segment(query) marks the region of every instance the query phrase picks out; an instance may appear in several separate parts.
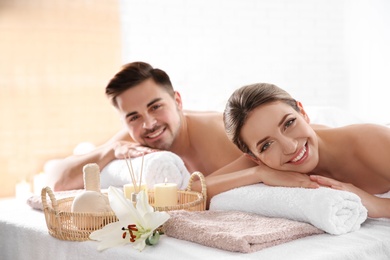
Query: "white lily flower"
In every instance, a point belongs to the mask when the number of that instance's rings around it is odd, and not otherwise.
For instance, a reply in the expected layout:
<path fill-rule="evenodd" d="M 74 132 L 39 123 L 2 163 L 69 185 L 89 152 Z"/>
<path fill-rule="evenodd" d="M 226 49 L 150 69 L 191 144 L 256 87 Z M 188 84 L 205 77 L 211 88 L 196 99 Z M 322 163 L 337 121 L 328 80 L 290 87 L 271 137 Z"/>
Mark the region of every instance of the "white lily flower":
<path fill-rule="evenodd" d="M 102 229 L 92 232 L 89 237 L 90 239 L 100 241 L 98 248 L 99 251 L 112 247 L 133 243 L 133 247 L 141 251 L 143 250 L 146 244 L 146 240 L 152 235 L 155 230 L 169 219 L 169 214 L 165 212 L 154 211 L 153 207 L 148 204 L 148 197 L 145 191 L 143 189 L 138 195 L 136 209 L 132 202 L 124 197 L 123 193 L 114 187 L 109 187 L 108 192 L 108 196 L 111 208 L 115 213 L 119 221 L 107 225 Z"/>

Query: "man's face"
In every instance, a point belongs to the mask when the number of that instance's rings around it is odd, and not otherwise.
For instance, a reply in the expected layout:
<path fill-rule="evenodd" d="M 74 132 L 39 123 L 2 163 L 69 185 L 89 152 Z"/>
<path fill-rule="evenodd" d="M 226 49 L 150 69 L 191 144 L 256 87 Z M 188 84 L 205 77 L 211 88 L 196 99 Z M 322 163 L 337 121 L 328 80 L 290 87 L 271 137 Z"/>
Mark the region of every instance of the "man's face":
<path fill-rule="evenodd" d="M 162 150 L 170 150 L 171 146 L 179 132 L 181 123 L 181 115 L 182 105 L 180 95 L 176 92 L 174 98 L 169 95 L 164 89 L 155 83 L 152 79 L 148 79 L 140 84 L 129 89 L 117 97 L 118 109 L 122 118 L 128 129 L 129 133 L 133 140 L 145 146 Z"/>

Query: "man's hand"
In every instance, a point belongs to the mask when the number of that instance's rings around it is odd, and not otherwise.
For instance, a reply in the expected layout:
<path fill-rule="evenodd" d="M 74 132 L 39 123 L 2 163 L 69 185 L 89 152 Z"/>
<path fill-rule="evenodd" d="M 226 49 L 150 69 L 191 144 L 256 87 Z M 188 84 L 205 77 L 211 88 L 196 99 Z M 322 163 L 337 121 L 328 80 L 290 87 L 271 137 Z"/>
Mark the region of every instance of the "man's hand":
<path fill-rule="evenodd" d="M 120 141 L 115 144 L 114 149 L 115 157 L 118 159 L 133 158 L 140 157 L 140 156 L 159 151 L 161 150 L 149 148 L 151 147 L 142 146 L 136 143 L 123 141 Z"/>

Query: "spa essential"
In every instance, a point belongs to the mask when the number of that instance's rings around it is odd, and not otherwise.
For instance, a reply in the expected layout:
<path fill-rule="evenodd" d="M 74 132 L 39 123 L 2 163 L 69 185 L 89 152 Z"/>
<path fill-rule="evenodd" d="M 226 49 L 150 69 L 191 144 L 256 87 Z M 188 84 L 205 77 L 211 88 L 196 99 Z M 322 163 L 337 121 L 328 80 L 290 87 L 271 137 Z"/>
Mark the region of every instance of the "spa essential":
<path fill-rule="evenodd" d="M 145 156 L 144 160 L 143 175 L 141 179 L 139 175 L 141 171 L 142 163 L 142 157 L 132 158 L 131 161 L 134 172 L 137 173 L 136 179 L 146 183 L 149 190 L 153 190 L 154 184 L 163 183 L 166 178 L 172 183 L 176 183 L 179 190 L 186 190 L 190 178 L 190 174 L 181 158 L 172 152 L 166 151 L 160 151 L 144 155 Z M 132 183 L 132 179 L 129 173 L 127 163 L 125 159 L 116 159 L 105 166 L 101 171 L 101 187 L 105 189 L 111 186 L 121 187 L 126 184 Z"/>
<path fill-rule="evenodd" d="M 214 196 L 211 200 L 209 210 L 236 210 L 254 213 L 269 217 L 284 218 L 309 223 L 326 232 L 335 235 L 339 235 L 358 230 L 363 222 L 367 219 L 367 210 L 363 205 L 359 197 L 354 193 L 323 187 L 315 189 L 280 187 L 272 187 L 262 184 L 255 184 L 229 190 Z"/>
<path fill-rule="evenodd" d="M 155 184 L 154 187 L 154 191 L 155 201 L 154 206 L 156 207 L 160 207 L 173 206 L 177 205 L 178 201 L 177 188 L 177 184 L 175 183 L 167 183 L 166 179 L 164 183 Z"/>
<path fill-rule="evenodd" d="M 111 210 L 107 196 L 101 193 L 100 188 L 100 171 L 99 166 L 95 163 L 91 163 L 83 166 L 84 191 L 79 194 L 74 198 L 71 209 L 72 212 L 92 213 L 103 212 L 107 212 Z M 82 229 L 89 228 L 96 225 L 100 225 L 103 223 L 74 223 L 78 228 Z"/>

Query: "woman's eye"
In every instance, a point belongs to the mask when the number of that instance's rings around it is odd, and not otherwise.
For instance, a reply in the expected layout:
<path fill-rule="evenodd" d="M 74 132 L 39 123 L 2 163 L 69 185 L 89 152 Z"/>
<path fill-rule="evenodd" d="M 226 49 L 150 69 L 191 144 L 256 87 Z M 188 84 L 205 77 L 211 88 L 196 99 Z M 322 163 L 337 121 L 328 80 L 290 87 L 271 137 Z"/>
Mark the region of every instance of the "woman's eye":
<path fill-rule="evenodd" d="M 289 127 L 295 122 L 296 118 L 294 118 L 289 120 L 285 123 L 284 127 L 285 129 Z"/>
<path fill-rule="evenodd" d="M 268 142 L 266 143 L 261 147 L 260 152 L 261 153 L 268 149 L 270 146 L 271 144 L 272 143 Z"/>

